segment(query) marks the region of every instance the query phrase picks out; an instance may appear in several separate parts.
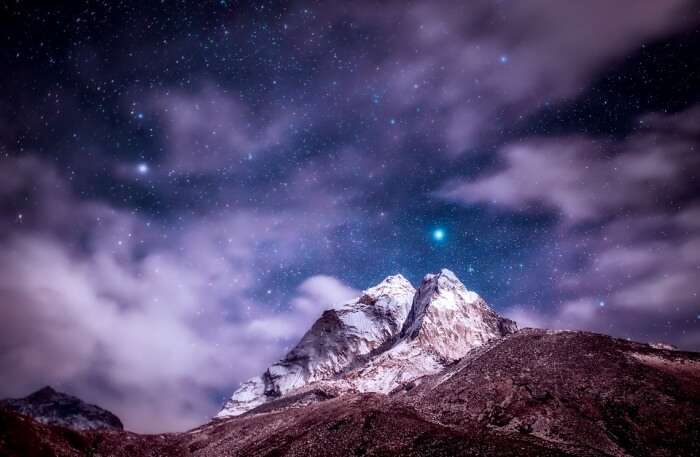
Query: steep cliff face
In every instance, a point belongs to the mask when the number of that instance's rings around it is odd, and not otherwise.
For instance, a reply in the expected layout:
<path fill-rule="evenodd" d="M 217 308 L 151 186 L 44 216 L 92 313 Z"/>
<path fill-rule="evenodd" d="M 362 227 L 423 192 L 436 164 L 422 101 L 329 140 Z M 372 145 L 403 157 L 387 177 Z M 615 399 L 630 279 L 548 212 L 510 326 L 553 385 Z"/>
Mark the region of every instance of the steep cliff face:
<path fill-rule="evenodd" d="M 324 312 L 297 344 L 283 359 L 269 367 L 262 375 L 254 378 L 241 385 L 216 417 L 226 417 L 240 414 L 287 393 L 312 383 L 333 378 L 360 358 L 366 356 L 399 333 L 408 313 L 415 290 L 408 280 L 400 275 L 395 275 L 364 291 L 360 297 Z"/>
<path fill-rule="evenodd" d="M 424 376 L 439 372 L 446 366 L 463 357 L 473 349 L 491 340 L 505 336 L 517 330 L 516 323 L 495 313 L 477 293 L 468 290 L 451 271 L 444 269 L 438 273 L 426 275 L 413 299 L 411 310 L 396 341 L 384 351 L 376 355 L 363 366 L 345 374 L 344 379 L 352 383 L 358 391 L 387 393 L 404 384 Z"/>
<path fill-rule="evenodd" d="M 504 336 L 517 330 L 516 323 L 495 313 L 477 293 L 468 290 L 451 271 L 444 269 L 439 273 L 426 275 L 414 299 L 411 311 L 401 333 L 404 340 L 408 342 L 414 341 L 427 352 L 432 352 L 448 363 L 461 358 L 474 347 L 480 346 L 491 339 Z"/>
<path fill-rule="evenodd" d="M 424 376 L 436 373 L 474 348 L 486 342 L 513 332 L 517 328 L 515 323 L 496 314 L 477 293 L 468 290 L 451 271 L 444 269 L 438 273 L 426 275 L 417 292 L 402 275 L 390 276 L 376 286 L 365 291 L 362 296 L 339 307 L 325 311 L 301 340 L 282 360 L 274 364 L 261 375 L 246 382 L 236 391 L 217 417 L 226 417 L 240 414 L 290 393 L 298 394 L 316 389 L 331 391 L 333 395 L 349 391 L 387 393 L 405 383 Z"/>

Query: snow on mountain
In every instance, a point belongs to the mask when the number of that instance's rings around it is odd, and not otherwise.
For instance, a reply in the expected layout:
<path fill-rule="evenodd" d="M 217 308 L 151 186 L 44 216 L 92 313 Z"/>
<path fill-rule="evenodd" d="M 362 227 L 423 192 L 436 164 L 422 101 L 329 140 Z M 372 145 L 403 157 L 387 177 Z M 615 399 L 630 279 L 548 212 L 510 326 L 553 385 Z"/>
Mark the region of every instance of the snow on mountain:
<path fill-rule="evenodd" d="M 365 290 L 361 296 L 336 308 L 325 311 L 295 347 L 280 361 L 272 365 L 262 374 L 243 383 L 217 415 L 221 417 L 235 416 L 305 385 L 333 377 L 365 356 L 399 333 L 408 314 L 415 289 L 402 275 L 395 275 L 387 278 L 372 288 Z"/>
<path fill-rule="evenodd" d="M 450 270 L 444 269 L 437 274 L 429 274 L 425 276 L 413 300 L 412 307 L 398 339 L 391 348 L 376 356 L 365 365 L 346 374 L 344 378 L 350 381 L 358 391 L 388 393 L 403 384 L 427 375 L 435 374 L 451 363 L 463 357 L 471 350 L 493 339 L 515 332 L 517 328 L 516 323 L 495 313 L 478 294 L 467 289 Z"/>
<path fill-rule="evenodd" d="M 75 397 L 57 391 L 47 386 L 22 399 L 9 399 L 0 401 L 0 406 L 4 406 L 25 415 L 32 417 L 39 422 L 52 425 L 57 425 L 77 430 L 112 429 L 122 430 L 123 426 L 119 418 L 110 412 L 97 406 L 86 403 Z"/>
<path fill-rule="evenodd" d="M 421 347 L 436 354 L 448 363 L 461 358 L 472 348 L 481 345 L 492 338 L 504 336 L 517 330 L 515 322 L 501 317 L 493 311 L 479 295 L 467 289 L 450 270 L 444 269 L 439 273 L 426 275 L 415 297 L 412 308 L 401 334 L 405 341 L 416 341 Z"/>
<path fill-rule="evenodd" d="M 388 393 L 404 384 L 438 372 L 476 347 L 516 331 L 516 323 L 495 313 L 477 293 L 468 290 L 450 270 L 443 269 L 438 274 L 426 274 L 417 292 L 403 276 L 391 276 L 376 286 L 365 291 L 362 296 L 343 305 L 339 308 L 325 311 L 292 351 L 282 360 L 274 364 L 260 376 L 247 381 L 236 391 L 217 417 L 235 416 L 287 394 L 298 395 L 316 388 L 337 393 L 354 391 Z"/>

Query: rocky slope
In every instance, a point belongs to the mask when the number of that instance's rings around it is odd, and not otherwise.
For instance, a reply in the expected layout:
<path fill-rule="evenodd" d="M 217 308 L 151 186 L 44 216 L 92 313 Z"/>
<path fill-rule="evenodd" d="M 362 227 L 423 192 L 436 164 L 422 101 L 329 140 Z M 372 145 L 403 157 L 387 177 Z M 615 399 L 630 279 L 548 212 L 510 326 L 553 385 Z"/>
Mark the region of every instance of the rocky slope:
<path fill-rule="evenodd" d="M 526 435 L 560 445 L 572 444 L 605 455 L 625 456 L 662 455 L 700 455 L 700 354 L 656 349 L 652 346 L 585 332 L 560 332 L 526 329 L 471 353 L 444 372 L 424 379 L 412 389 L 397 393 L 396 400 L 413 406 L 423 414 L 445 425 L 459 429 L 499 430 L 504 433 Z"/>
<path fill-rule="evenodd" d="M 24 398 L 18 399 L 9 399 L 0 401 L 0 406 L 13 410 L 30 417 L 43 424 L 57 425 L 76 430 L 105 429 L 123 430 L 123 426 L 119 418 L 110 412 L 95 405 L 88 404 L 77 398 L 57 391 L 47 386 Z"/>

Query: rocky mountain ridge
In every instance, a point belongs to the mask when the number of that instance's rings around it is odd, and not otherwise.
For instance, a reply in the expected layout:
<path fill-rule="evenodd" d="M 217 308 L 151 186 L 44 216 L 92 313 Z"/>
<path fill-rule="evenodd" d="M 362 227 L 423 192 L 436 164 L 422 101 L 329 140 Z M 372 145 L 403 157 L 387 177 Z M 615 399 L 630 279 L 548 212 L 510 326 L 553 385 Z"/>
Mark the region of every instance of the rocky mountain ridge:
<path fill-rule="evenodd" d="M 238 388 L 217 416 L 221 418 L 241 414 L 266 402 L 309 384 L 331 378 L 350 366 L 360 358 L 374 351 L 400 331 L 408 313 L 415 290 L 408 280 L 400 275 L 390 276 L 375 286 L 364 291 L 361 296 L 324 312 L 289 353 L 283 359 L 269 367 L 264 373 L 245 382 Z"/>

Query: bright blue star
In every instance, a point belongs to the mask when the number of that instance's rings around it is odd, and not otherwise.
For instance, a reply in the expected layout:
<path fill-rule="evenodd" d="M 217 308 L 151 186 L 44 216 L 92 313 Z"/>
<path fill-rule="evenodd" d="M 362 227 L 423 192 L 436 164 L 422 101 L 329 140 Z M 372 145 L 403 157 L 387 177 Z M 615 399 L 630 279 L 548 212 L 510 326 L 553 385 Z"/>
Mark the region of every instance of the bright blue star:
<path fill-rule="evenodd" d="M 433 230 L 432 235 L 433 239 L 438 242 L 444 240 L 446 236 L 446 234 L 445 230 L 441 228 L 436 228 L 438 229 Z"/>
<path fill-rule="evenodd" d="M 148 164 L 144 163 L 139 163 L 137 166 L 137 171 L 139 174 L 144 175 L 148 173 L 149 172 L 149 168 Z"/>
<path fill-rule="evenodd" d="M 508 62 L 508 56 L 504 54 L 505 55 L 501 55 L 499 61 L 504 64 Z"/>

